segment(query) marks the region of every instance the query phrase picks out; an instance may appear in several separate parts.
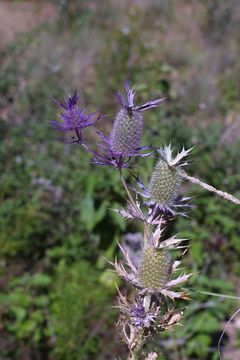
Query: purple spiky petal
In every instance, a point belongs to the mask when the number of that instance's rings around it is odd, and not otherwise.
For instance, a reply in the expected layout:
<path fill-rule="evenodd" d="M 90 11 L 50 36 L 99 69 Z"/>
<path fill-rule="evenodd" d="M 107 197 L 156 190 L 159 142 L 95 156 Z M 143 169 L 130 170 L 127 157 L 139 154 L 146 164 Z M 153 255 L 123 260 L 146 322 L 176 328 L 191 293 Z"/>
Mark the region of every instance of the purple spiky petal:
<path fill-rule="evenodd" d="M 122 107 L 126 109 L 131 115 L 134 110 L 139 112 L 155 107 L 157 107 L 159 103 L 163 101 L 166 98 L 162 98 L 150 101 L 142 105 L 134 107 L 134 95 L 135 97 L 134 87 L 130 89 L 129 85 L 127 80 L 124 81 L 125 88 L 127 95 L 127 102 L 124 100 L 120 93 L 120 91 L 117 92 L 119 93 L 114 93 L 117 98 L 119 101 Z"/>

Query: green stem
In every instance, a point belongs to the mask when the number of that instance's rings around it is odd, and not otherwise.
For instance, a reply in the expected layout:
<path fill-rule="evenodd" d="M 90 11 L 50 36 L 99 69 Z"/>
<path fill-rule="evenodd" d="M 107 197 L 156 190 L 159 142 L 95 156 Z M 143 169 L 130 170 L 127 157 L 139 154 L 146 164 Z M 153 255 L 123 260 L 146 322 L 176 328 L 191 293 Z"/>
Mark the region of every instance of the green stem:
<path fill-rule="evenodd" d="M 226 192 L 221 191 L 206 183 L 205 183 L 194 177 L 189 176 L 186 172 L 182 170 L 180 175 L 184 178 L 190 181 L 195 184 L 199 185 L 205 189 L 211 192 L 213 192 L 222 197 L 236 204 L 240 205 L 240 200 L 232 195 Z"/>
<path fill-rule="evenodd" d="M 129 198 L 130 202 L 140 217 L 140 218 L 144 223 L 144 245 L 148 244 L 147 243 L 147 241 L 150 237 L 149 225 L 146 222 L 145 216 L 144 215 L 142 211 L 137 206 L 134 201 L 131 193 L 126 182 L 124 177 L 122 173 L 122 169 L 121 168 L 117 169 L 119 170 L 121 180 Z"/>
<path fill-rule="evenodd" d="M 142 220 L 144 221 L 145 220 L 144 216 L 142 212 L 137 206 L 134 201 L 130 191 L 129 190 L 129 189 L 122 173 L 122 171 L 123 170 L 119 169 L 120 177 L 126 191 L 128 195 L 130 201 L 132 205 L 139 215 L 141 219 Z"/>
<path fill-rule="evenodd" d="M 139 335 L 138 342 L 132 355 L 132 359 L 130 360 L 138 360 L 138 357 L 140 354 L 143 344 L 142 339 L 143 341 L 143 330 Z"/>

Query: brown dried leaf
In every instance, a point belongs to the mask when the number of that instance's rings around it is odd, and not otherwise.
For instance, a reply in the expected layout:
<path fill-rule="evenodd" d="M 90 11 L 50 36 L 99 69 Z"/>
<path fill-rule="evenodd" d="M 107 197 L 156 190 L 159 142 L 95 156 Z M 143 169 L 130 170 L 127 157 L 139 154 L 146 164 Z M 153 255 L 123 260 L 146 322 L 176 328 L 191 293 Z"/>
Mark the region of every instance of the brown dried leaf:
<path fill-rule="evenodd" d="M 176 313 L 172 315 L 167 325 L 170 327 L 174 325 L 180 325 L 179 322 L 183 316 L 183 311 Z"/>
<path fill-rule="evenodd" d="M 127 272 L 122 263 L 118 263 L 116 258 L 114 263 L 108 261 L 111 265 L 115 267 L 115 269 L 119 276 L 123 278 L 127 281 L 133 284 L 133 285 L 137 285 L 136 274 Z M 130 266 L 129 263 L 128 266 Z M 134 266 L 133 263 L 132 266 Z"/>
<path fill-rule="evenodd" d="M 176 298 L 181 298 L 182 293 L 178 292 L 171 291 L 166 289 L 162 289 L 161 292 L 164 296 L 167 296 L 173 300 Z"/>
<path fill-rule="evenodd" d="M 123 296 L 118 287 L 117 284 L 115 284 L 119 295 L 120 300 L 123 304 L 128 306 L 128 304 L 126 296 Z"/>

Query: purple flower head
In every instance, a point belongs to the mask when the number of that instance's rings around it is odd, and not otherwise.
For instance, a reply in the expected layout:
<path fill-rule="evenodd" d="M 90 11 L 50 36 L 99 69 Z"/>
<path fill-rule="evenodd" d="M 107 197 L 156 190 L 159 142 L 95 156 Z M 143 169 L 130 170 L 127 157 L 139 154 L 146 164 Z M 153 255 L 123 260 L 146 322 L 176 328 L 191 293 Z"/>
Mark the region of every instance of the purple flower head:
<path fill-rule="evenodd" d="M 154 325 L 155 319 L 156 319 L 160 309 L 158 306 L 152 307 L 147 311 L 145 310 L 142 299 L 138 298 L 134 299 L 133 303 L 131 304 L 124 298 L 120 292 L 120 297 L 119 302 L 120 308 L 122 313 L 129 318 L 132 325 L 140 330 L 147 329 Z"/>
<path fill-rule="evenodd" d="M 117 98 L 124 109 L 127 110 L 130 115 L 131 115 L 133 111 L 139 111 L 139 112 L 155 107 L 157 107 L 159 103 L 163 101 L 166 98 L 161 98 L 156 100 L 150 101 L 142 105 L 134 107 L 134 95 L 135 97 L 134 87 L 130 89 L 129 86 L 127 79 L 126 81 L 125 79 L 124 83 L 127 94 L 127 104 L 124 100 L 120 93 L 120 91 L 117 92 L 119 93 L 114 93 Z"/>
<path fill-rule="evenodd" d="M 138 156 L 145 157 L 150 155 L 152 153 L 144 154 L 140 153 L 140 151 L 149 149 L 149 146 L 141 147 L 140 146 L 143 128 L 143 118 L 142 111 L 157 106 L 163 99 L 158 99 L 136 107 L 134 105 L 134 94 L 133 88 L 130 89 L 127 81 L 125 81 L 125 87 L 127 94 L 127 102 L 125 102 L 119 92 L 115 94 L 119 101 L 122 107 L 117 114 L 113 126 L 109 139 L 105 138 L 100 132 L 99 135 L 103 141 L 104 145 L 97 144 L 101 149 L 105 151 L 103 157 L 95 157 L 94 163 L 104 165 L 111 165 L 117 167 L 130 167 L 129 164 L 131 157 Z"/>
<path fill-rule="evenodd" d="M 132 305 L 131 311 L 132 309 L 132 314 L 136 316 L 136 317 L 143 318 L 145 315 L 145 311 L 143 305 L 143 303 L 139 300 L 137 300 L 135 305 Z"/>
<path fill-rule="evenodd" d="M 77 104 L 80 94 L 81 93 L 77 94 L 77 88 L 71 98 L 70 94 L 67 100 L 65 96 L 64 97 L 65 103 L 59 102 L 53 98 L 54 102 L 59 106 L 65 110 L 60 114 L 60 115 L 64 123 L 58 123 L 54 121 L 47 121 L 53 124 L 54 129 L 66 131 L 75 131 L 77 138 L 72 142 L 77 142 L 82 143 L 83 139 L 82 130 L 87 127 L 91 125 L 96 121 L 105 116 L 99 116 L 93 120 L 91 119 L 96 115 L 98 111 L 95 112 L 87 116 L 85 113 L 84 109 L 80 109 Z"/>
<path fill-rule="evenodd" d="M 133 323 L 136 327 L 141 329 L 150 327 L 154 320 L 154 315 L 149 313 L 149 314 L 145 312 L 145 310 L 143 306 L 143 304 L 140 300 L 136 300 L 136 302 L 134 305 L 130 305 L 128 311 L 128 313 L 131 318 Z"/>
<path fill-rule="evenodd" d="M 134 93 L 133 89 L 134 88 L 130 89 L 127 81 L 125 81 L 125 87 L 127 94 L 127 102 L 126 104 L 119 91 L 116 95 L 122 107 L 118 113 L 115 119 L 112 132 L 110 136 L 110 145 L 114 153 L 127 157 L 135 155 L 140 146 L 143 128 L 143 118 L 142 111 L 156 106 L 164 99 L 158 99 L 154 101 L 151 101 L 141 106 L 134 107 Z"/>

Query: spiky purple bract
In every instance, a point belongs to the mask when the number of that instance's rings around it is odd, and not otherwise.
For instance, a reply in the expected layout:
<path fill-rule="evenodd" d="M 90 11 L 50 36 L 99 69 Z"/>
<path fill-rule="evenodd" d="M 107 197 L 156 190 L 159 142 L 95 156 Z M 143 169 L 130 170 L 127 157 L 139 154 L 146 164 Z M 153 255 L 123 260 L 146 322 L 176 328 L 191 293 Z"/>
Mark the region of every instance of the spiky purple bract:
<path fill-rule="evenodd" d="M 133 325 L 137 327 L 140 330 L 148 328 L 155 323 L 154 322 L 154 321 L 157 316 L 155 313 L 150 311 L 146 312 L 144 308 L 143 303 L 140 299 L 136 299 L 136 300 L 135 304 L 122 307 L 120 309 L 130 316 Z"/>
<path fill-rule="evenodd" d="M 138 106 L 134 106 L 134 95 L 135 97 L 134 87 L 130 89 L 129 86 L 128 82 L 126 79 L 124 83 L 127 94 L 127 101 L 126 103 L 118 90 L 118 93 L 114 93 L 123 108 L 124 108 L 128 111 L 130 115 L 134 111 L 141 111 L 139 112 L 155 107 L 157 107 L 159 103 L 163 101 L 166 98 L 162 98 L 150 101 L 142 105 Z"/>

